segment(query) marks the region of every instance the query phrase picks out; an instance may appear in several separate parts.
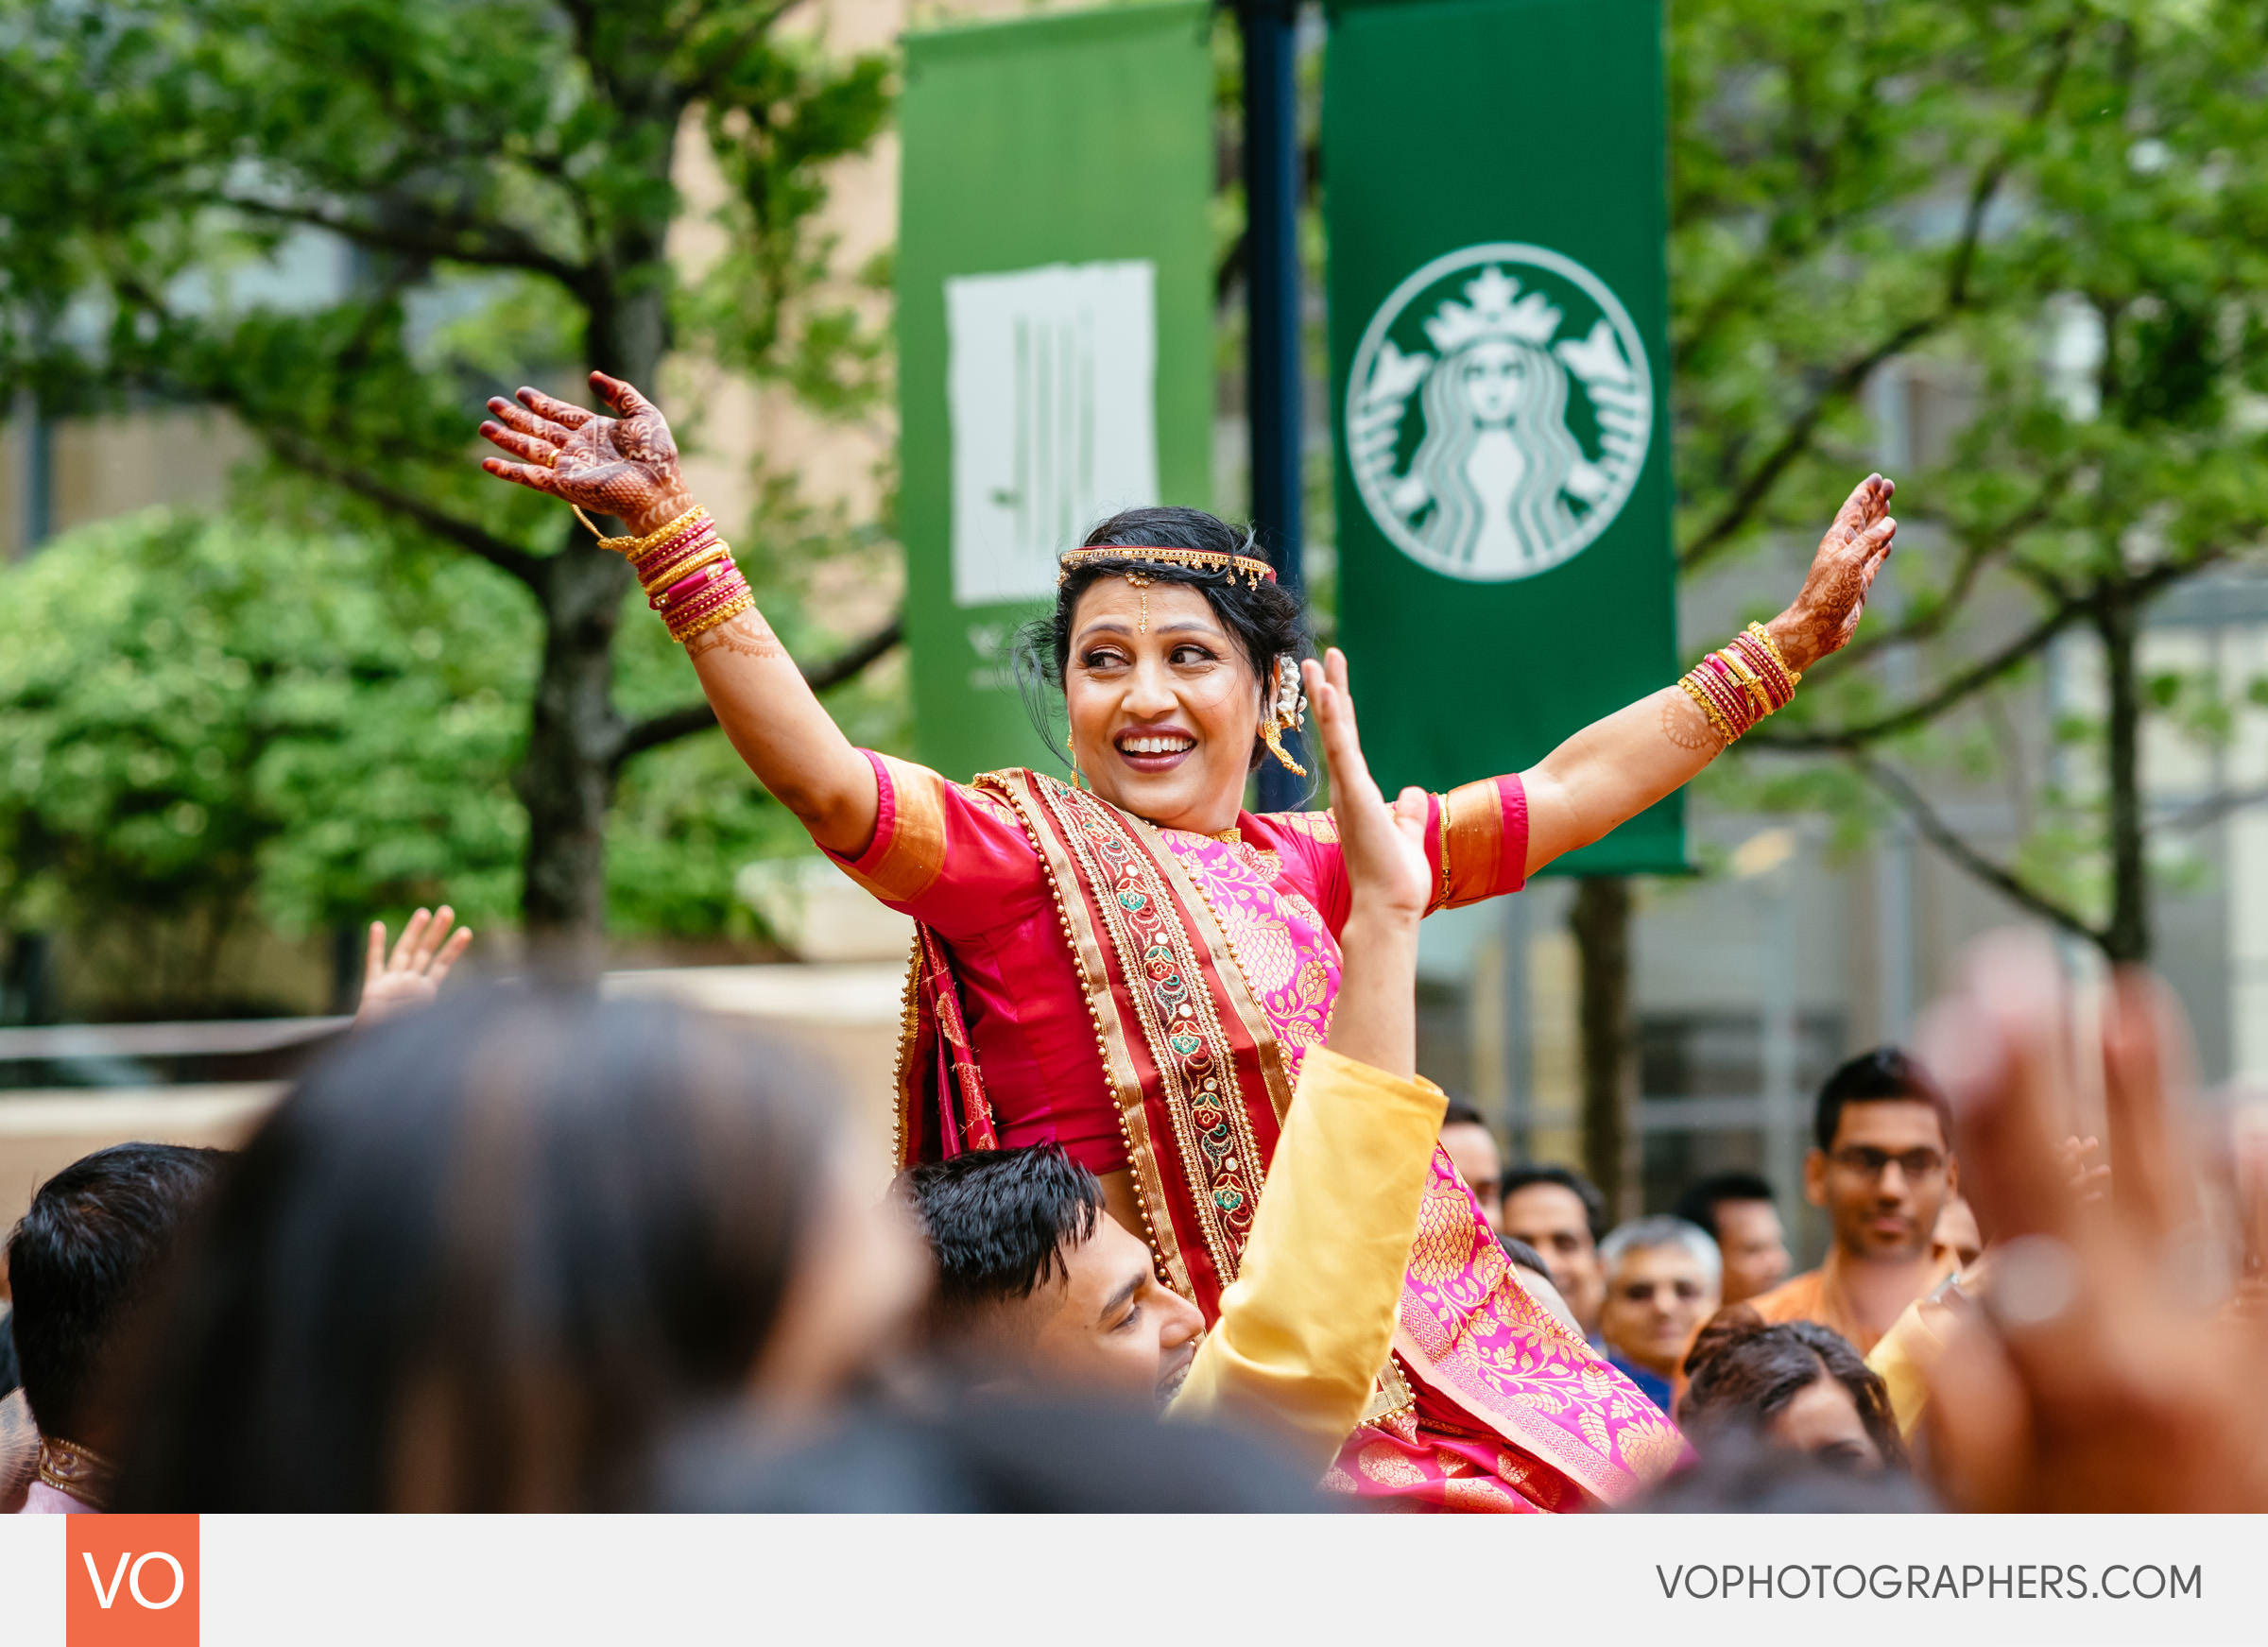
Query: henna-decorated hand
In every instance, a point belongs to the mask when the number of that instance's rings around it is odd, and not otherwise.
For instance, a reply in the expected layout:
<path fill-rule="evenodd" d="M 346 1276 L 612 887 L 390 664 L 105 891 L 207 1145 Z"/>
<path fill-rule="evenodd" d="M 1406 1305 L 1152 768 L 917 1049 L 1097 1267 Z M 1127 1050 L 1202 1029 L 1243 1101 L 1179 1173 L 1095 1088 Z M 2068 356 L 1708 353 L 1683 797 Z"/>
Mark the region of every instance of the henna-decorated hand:
<path fill-rule="evenodd" d="M 1796 601 L 1766 626 L 1793 669 L 1799 674 L 1847 643 L 1857 628 L 1871 583 L 1891 551 L 1897 523 L 1886 514 L 1895 484 L 1875 473 L 1854 489 L 1823 539 Z"/>
<path fill-rule="evenodd" d="M 593 370 L 591 384 L 620 417 L 610 418 L 524 386 L 517 391 L 518 403 L 497 397 L 487 403 L 499 421 L 483 421 L 479 432 L 493 444 L 525 461 L 510 462 L 490 455 L 481 465 L 488 472 L 624 522 L 633 535 L 644 535 L 671 521 L 692 506 L 679 472 L 677 449 L 663 415 L 631 385 Z"/>
<path fill-rule="evenodd" d="M 1359 742 L 1345 655 L 1333 646 L 1320 662 L 1310 659 L 1302 663 L 1303 682 L 1330 766 L 1335 817 L 1353 901 L 1383 915 L 1406 918 L 1415 924 L 1431 900 L 1433 876 L 1423 842 L 1429 809 L 1425 792 L 1411 786 L 1389 806 L 1368 768 Z"/>

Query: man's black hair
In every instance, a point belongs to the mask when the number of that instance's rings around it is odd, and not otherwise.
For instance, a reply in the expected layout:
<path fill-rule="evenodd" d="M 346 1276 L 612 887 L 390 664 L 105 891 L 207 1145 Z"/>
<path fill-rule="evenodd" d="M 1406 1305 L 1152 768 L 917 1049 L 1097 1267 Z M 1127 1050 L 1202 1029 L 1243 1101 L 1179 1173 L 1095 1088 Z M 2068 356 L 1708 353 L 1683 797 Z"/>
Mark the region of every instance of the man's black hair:
<path fill-rule="evenodd" d="M 1027 1297 L 1064 1266 L 1063 1251 L 1093 1237 L 1104 1206 L 1100 1181 L 1056 1144 L 1049 1143 L 1019 1148 L 965 1152 L 946 1161 L 916 1165 L 899 1180 L 919 1216 L 936 1257 L 937 1275 L 935 1305 L 940 1323 L 949 1324 L 988 1306 Z"/>
<path fill-rule="evenodd" d="M 1722 1235 L 1717 1223 L 1717 1210 L 1724 1203 L 1744 1201 L 1771 1203 L 1775 1199 L 1770 1182 L 1753 1171 L 1734 1169 L 1710 1175 L 1690 1184 L 1678 1196 L 1673 1209 L 1674 1215 L 1700 1227 L 1722 1244 Z"/>
<path fill-rule="evenodd" d="M 1472 1105 L 1460 1099 L 1451 1099 L 1447 1105 L 1441 1128 L 1456 1125 L 1476 1125 L 1489 1130 L 1487 1121 L 1479 1109 Z"/>
<path fill-rule="evenodd" d="M 1852 1103 L 1899 1101 L 1927 1103 L 1935 1112 L 1949 1151 L 1952 1146 L 1953 1132 L 1950 1107 L 1933 1079 L 1906 1052 L 1894 1046 L 1881 1046 L 1853 1057 L 1836 1069 L 1821 1088 L 1814 1110 L 1814 1142 L 1823 1153 L 1832 1150 L 1843 1108 Z"/>
<path fill-rule="evenodd" d="M 1508 1169 L 1503 1178 L 1500 1204 L 1506 1203 L 1515 1192 L 1540 1183 L 1555 1185 L 1575 1192 L 1584 1207 L 1587 1222 L 1594 1243 L 1603 1238 L 1610 1224 L 1605 1195 L 1587 1176 L 1572 1168 L 1555 1164 L 1526 1164 Z"/>
<path fill-rule="evenodd" d="M 1534 1247 L 1513 1236 L 1500 1234 L 1497 1238 L 1510 1263 L 1550 1276 L 1550 1267 Z"/>
<path fill-rule="evenodd" d="M 224 1151 L 151 1143 L 126 1143 L 85 1156 L 43 1183 L 9 1241 L 7 1257 L 13 1305 L 9 1324 L 27 1403 L 43 1435 L 75 1441 L 88 1433 L 98 1403 L 114 1395 L 134 1311 L 149 1296 L 181 1234 L 217 1175 Z"/>

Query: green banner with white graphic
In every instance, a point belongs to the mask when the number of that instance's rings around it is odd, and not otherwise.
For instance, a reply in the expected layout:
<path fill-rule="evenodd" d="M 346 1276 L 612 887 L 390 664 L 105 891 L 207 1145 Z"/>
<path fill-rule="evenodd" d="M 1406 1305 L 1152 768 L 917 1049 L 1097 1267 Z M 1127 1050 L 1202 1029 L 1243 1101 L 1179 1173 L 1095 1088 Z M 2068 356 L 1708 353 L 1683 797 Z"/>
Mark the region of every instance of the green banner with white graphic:
<path fill-rule="evenodd" d="M 1584 725 L 1673 681 L 1677 668 L 1668 404 L 1665 127 L 1660 0 L 1384 0 L 1333 6 L 1322 107 L 1342 632 L 1354 670 L 1367 752 L 1383 780 L 1436 788 L 1530 765 Z M 1584 873 L 1674 871 L 1685 866 L 1681 806 L 1675 796 L 1555 868 Z"/>
<path fill-rule="evenodd" d="M 1048 609 L 1058 554 L 1112 511 L 1143 504 L 1209 505 L 1212 389 L 1210 203 L 1214 167 L 1210 11 L 1204 4 L 1135 5 L 907 35 L 898 289 L 906 605 L 919 759 L 954 779 L 1013 763 L 1057 767 L 1031 726 L 1014 678 L 1010 647 L 1017 625 Z"/>

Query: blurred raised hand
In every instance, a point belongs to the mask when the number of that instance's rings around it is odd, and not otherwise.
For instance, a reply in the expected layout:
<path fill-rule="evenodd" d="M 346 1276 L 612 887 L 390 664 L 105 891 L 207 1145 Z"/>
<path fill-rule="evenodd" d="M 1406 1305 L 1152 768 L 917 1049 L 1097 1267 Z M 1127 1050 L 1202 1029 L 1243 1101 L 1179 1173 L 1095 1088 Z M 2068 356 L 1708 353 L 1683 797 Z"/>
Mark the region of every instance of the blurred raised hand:
<path fill-rule="evenodd" d="M 1794 603 L 1766 626 L 1793 669 L 1799 674 L 1847 643 L 1857 629 L 1872 582 L 1892 550 L 1897 523 L 1887 513 L 1895 484 L 1874 473 L 1853 489 L 1822 540 L 1805 581 Z"/>
<path fill-rule="evenodd" d="M 1932 1012 L 1918 1048 L 1955 1105 L 1964 1182 L 1994 1238 L 1982 1298 L 1932 1369 L 1926 1425 L 1936 1484 L 1959 1507 L 1986 1511 L 2268 1511 L 2268 1411 L 2259 1398 L 2259 1367 L 2268 1364 L 2268 1325 L 2246 1309 L 2235 1278 L 2258 1265 L 2268 1227 L 2268 1174 L 2249 1169 L 2241 1143 L 2235 1189 L 2244 1242 L 2232 1247 L 2201 1213 L 2208 1193 L 2190 1136 L 2201 1119 L 2189 1086 L 2186 1027 L 2168 991 L 2141 973 L 2116 979 L 2099 1048 L 2109 1137 L 2117 1164 L 2107 1198 L 2060 1137 L 2078 1092 L 2069 989 L 2044 940 L 2003 935 L 1978 946 L 1958 993 Z"/>
<path fill-rule="evenodd" d="M 1322 661 L 1309 660 L 1302 663 L 1302 681 L 1315 719 L 1332 780 L 1332 806 L 1353 899 L 1382 912 L 1421 918 L 1432 895 L 1432 872 L 1423 843 L 1429 807 L 1424 790 L 1407 787 L 1389 807 L 1362 753 L 1344 652 L 1332 646 Z"/>
<path fill-rule="evenodd" d="M 354 1025 L 359 1030 L 434 1000 L 447 975 L 473 938 L 472 928 L 459 928 L 451 935 L 455 914 L 445 904 L 434 913 L 420 907 L 407 921 L 389 957 L 385 922 L 373 921 L 369 929 L 365 979 Z"/>
<path fill-rule="evenodd" d="M 692 504 L 679 470 L 678 452 L 664 416 L 631 385 L 593 370 L 590 375 L 593 389 L 619 416 L 610 417 L 524 386 L 517 391 L 517 403 L 497 396 L 487 403 L 495 419 L 480 424 L 481 435 L 519 461 L 489 456 L 481 460 L 485 472 L 624 522 L 633 535 L 644 535 L 683 513 Z"/>

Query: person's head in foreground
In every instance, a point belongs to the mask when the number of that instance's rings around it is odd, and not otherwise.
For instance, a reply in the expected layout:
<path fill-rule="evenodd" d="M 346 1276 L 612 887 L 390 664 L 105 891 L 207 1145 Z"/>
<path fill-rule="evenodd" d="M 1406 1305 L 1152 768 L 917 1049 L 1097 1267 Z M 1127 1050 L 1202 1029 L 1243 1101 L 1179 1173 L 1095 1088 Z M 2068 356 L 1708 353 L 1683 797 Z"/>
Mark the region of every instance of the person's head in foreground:
<path fill-rule="evenodd" d="M 1583 1175 L 1562 1165 L 1532 1165 L 1511 1168 L 1503 1177 L 1501 1232 L 1521 1241 L 1545 1258 L 1552 1279 L 1588 1334 L 1596 1334 L 1606 1288 L 1595 1244 L 1606 1225 L 1605 1196 Z"/>
<path fill-rule="evenodd" d="M 1491 1229 L 1502 1233 L 1502 1157 L 1494 1135 L 1481 1113 L 1469 1103 L 1451 1101 L 1440 1132 L 1440 1143 L 1478 1204 L 1483 1218 Z"/>
<path fill-rule="evenodd" d="M 63 1169 L 43 1184 L 8 1243 L 8 1267 L 14 1298 L 12 1328 L 26 1402 L 41 1437 L 40 1478 L 30 1501 L 39 1505 L 52 1490 L 90 1507 L 106 1507 L 120 1441 L 123 1405 L 130 1398 L 149 1306 L 189 1223 L 201 1210 L 224 1158 L 220 1151 L 152 1143 L 127 1143 L 96 1152 Z"/>
<path fill-rule="evenodd" d="M 1653 1217 L 1620 1226 L 1602 1244 L 1599 1255 L 1606 1284 L 1600 1326 L 1612 1353 L 1664 1381 L 1672 1380 L 1701 1325 L 1717 1310 L 1720 1270 L 1717 1249 L 1704 1231 L 1680 1218 Z"/>
<path fill-rule="evenodd" d="M 1907 1262 L 1927 1256 L 1942 1208 L 1957 1188 L 1958 1169 L 1952 1155 L 1950 1112 L 1945 1100 L 1918 1064 L 1899 1049 L 1885 1047 L 1856 1056 L 1831 1073 L 1819 1094 L 1814 1115 L 1814 1145 L 1804 1163 L 1806 1198 L 1828 1211 L 1837 1249 L 1849 1260 Z"/>
<path fill-rule="evenodd" d="M 1746 1434 L 1774 1449 L 1809 1455 L 1825 1463 L 1863 1471 L 1905 1465 L 1906 1457 L 1883 1382 L 1864 1362 L 1853 1346 L 1827 1327 L 1804 1320 L 1766 1326 L 1744 1306 L 1733 1306 L 1704 1329 L 1685 1361 L 1688 1382 L 1675 1417 L 1705 1458 L 1724 1436 Z"/>
<path fill-rule="evenodd" d="M 167 1313 L 165 1347 L 125 1462 L 122 1502 L 169 1511 L 594 1511 L 646 1502 L 652 1450 L 664 1431 L 697 1415 L 743 1400 L 786 1428 L 816 1416 L 900 1328 L 920 1297 L 926 1262 L 902 1214 L 856 1192 L 805 1080 L 776 1046 L 716 1020 L 654 1004 L 494 991 L 459 996 L 356 1038 L 307 1077 L 254 1136 L 222 1186 Z"/>
<path fill-rule="evenodd" d="M 1710 1174 L 1688 1186 L 1675 1202 L 1674 1214 L 1702 1228 L 1714 1239 L 1722 1259 L 1721 1303 L 1735 1304 L 1772 1289 L 1789 1277 L 1793 1263 L 1770 1184 L 1759 1175 L 1744 1169 Z"/>
<path fill-rule="evenodd" d="M 1054 1144 L 973 1152 L 910 1169 L 900 1179 L 931 1243 L 936 1272 L 931 1324 L 936 1351 L 979 1381 L 1053 1386 L 1161 1409 L 1177 1392 L 1193 1363 L 1205 1324 L 1197 1309 L 1158 1279 L 1148 1246 L 1104 1210 L 1100 1182 Z"/>

